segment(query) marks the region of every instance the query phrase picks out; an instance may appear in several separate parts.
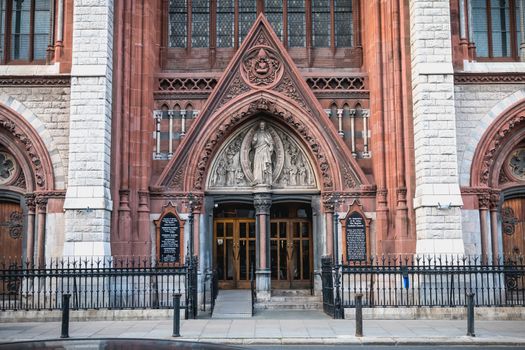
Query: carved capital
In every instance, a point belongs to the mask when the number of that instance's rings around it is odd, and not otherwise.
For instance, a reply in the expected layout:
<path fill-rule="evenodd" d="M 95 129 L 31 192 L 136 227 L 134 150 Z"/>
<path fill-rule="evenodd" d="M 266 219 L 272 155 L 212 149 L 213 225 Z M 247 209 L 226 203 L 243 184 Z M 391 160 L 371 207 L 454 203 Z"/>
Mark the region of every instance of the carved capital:
<path fill-rule="evenodd" d="M 271 194 L 265 193 L 261 193 L 263 194 L 255 194 L 254 197 L 254 206 L 256 211 L 256 215 L 269 215 L 270 213 L 270 209 L 272 202 L 272 198 Z"/>
<path fill-rule="evenodd" d="M 26 205 L 27 207 L 29 212 L 34 212 L 36 208 L 35 194 L 26 194 L 25 197 Z"/>
<path fill-rule="evenodd" d="M 48 198 L 43 196 L 36 196 L 36 204 L 39 213 L 45 213 L 47 208 Z"/>
<path fill-rule="evenodd" d="M 478 195 L 478 201 L 480 210 L 481 209 L 488 209 L 490 205 L 490 194 L 488 193 L 483 193 Z"/>
<path fill-rule="evenodd" d="M 490 193 L 490 200 L 489 207 L 490 205 L 490 210 L 497 210 L 499 206 L 500 199 L 501 197 L 500 192 L 499 192 L 494 191 Z"/>

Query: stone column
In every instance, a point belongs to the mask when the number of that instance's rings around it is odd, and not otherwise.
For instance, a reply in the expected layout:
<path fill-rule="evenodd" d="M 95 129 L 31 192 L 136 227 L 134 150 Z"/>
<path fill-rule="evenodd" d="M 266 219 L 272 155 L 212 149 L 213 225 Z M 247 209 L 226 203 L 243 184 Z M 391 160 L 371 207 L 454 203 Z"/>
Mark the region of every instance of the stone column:
<path fill-rule="evenodd" d="M 64 248 L 64 255 L 73 256 L 110 256 L 110 222 L 112 206 L 110 186 L 111 118 L 112 114 L 113 16 L 114 5 L 113 0 L 74 1 L 73 34 L 73 43 L 71 83 L 68 187 L 64 205 L 66 234 Z"/>
<path fill-rule="evenodd" d="M 488 223 L 490 196 L 487 192 L 483 194 L 479 195 L 478 200 L 479 205 L 480 223 L 480 230 L 481 248 L 482 262 L 486 264 L 487 262 L 487 257 L 489 253 L 488 246 Z"/>
<path fill-rule="evenodd" d="M 34 259 L 34 241 L 35 219 L 35 214 L 36 204 L 34 195 L 26 195 L 26 205 L 28 209 L 27 235 L 26 248 L 26 256 L 28 264 L 32 266 Z"/>
<path fill-rule="evenodd" d="M 458 180 L 454 93 L 450 20 L 450 0 L 410 0 L 410 30 L 412 85 L 416 186 L 414 205 L 416 216 L 416 231 L 417 237 L 416 254 L 464 254 L 461 224 L 461 210 L 462 200 Z"/>
<path fill-rule="evenodd" d="M 272 199 L 270 193 L 258 193 L 254 195 L 254 205 L 256 212 L 257 242 L 257 260 L 258 264 L 256 272 L 256 281 L 257 297 L 258 301 L 265 300 L 269 300 L 271 296 L 271 281 L 270 258 L 269 242 L 270 234 L 270 210 Z"/>
<path fill-rule="evenodd" d="M 500 192 L 493 192 L 490 196 L 490 213 L 491 235 L 491 246 L 492 260 L 491 260 L 494 264 L 498 264 L 499 254 L 500 256 L 499 247 L 499 239 L 500 233 L 499 228 L 500 226 L 498 220 L 498 211 L 500 199 Z"/>
<path fill-rule="evenodd" d="M 37 197 L 36 200 L 38 220 L 37 223 L 37 230 L 36 253 L 36 263 L 38 267 L 45 267 L 45 234 L 47 205 L 48 199 L 44 197 Z"/>

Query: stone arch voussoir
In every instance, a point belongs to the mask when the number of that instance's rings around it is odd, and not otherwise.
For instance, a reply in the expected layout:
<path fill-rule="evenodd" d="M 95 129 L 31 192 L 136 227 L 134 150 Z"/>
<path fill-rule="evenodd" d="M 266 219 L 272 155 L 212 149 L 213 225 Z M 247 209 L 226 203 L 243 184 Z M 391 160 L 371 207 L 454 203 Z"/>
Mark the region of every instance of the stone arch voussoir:
<path fill-rule="evenodd" d="M 34 185 L 33 191 L 47 191 L 57 189 L 62 189 L 64 186 L 64 171 L 61 158 L 48 130 L 37 116 L 19 102 L 12 98 L 5 95 L 0 95 L 0 128 L 4 134 L 9 136 L 24 157 L 31 170 L 32 178 Z"/>
<path fill-rule="evenodd" d="M 193 156 L 184 167 L 184 191 L 200 191 L 205 190 L 205 183 L 211 163 L 221 145 L 237 127 L 249 120 L 258 113 L 264 113 L 289 129 L 300 139 L 316 167 L 316 174 L 322 191 L 329 191 L 340 190 L 342 186 L 342 180 L 338 162 L 330 150 L 329 145 L 315 125 L 300 115 L 305 111 L 274 94 L 267 92 L 258 92 L 249 95 L 236 102 L 223 107 L 216 111 L 210 119 L 210 123 L 189 152 Z M 352 180 L 355 187 L 360 185 L 361 181 L 356 175 L 352 174 Z"/>
<path fill-rule="evenodd" d="M 495 188 L 498 185 L 494 179 L 494 173 L 499 171 L 498 166 L 501 166 L 501 157 L 507 150 L 507 144 L 517 137 L 522 137 L 525 126 L 525 90 L 521 90 L 496 105 L 483 120 L 486 125 L 479 143 L 473 141 L 477 146 L 471 159 L 464 159 L 463 163 L 468 162 L 470 165 L 470 184 L 474 187 L 491 187 Z M 489 119 L 493 122 L 488 123 Z"/>

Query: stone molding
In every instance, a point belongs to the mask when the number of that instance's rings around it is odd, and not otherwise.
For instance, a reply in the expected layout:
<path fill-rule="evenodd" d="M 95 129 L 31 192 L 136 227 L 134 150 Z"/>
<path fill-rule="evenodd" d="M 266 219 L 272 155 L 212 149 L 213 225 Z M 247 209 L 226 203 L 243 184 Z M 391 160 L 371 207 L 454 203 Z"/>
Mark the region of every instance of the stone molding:
<path fill-rule="evenodd" d="M 494 169 L 494 165 L 500 157 L 500 153 L 502 148 L 515 133 L 523 129 L 525 125 L 525 101 L 516 104 L 505 112 L 492 123 L 479 142 L 474 155 L 472 163 L 471 176 L 471 186 L 488 186 L 493 187 L 498 185 L 492 182 L 493 171 L 500 169 Z"/>
<path fill-rule="evenodd" d="M 29 124 L 24 128 L 23 136 L 33 141 L 34 145 L 41 141 L 50 159 L 51 164 L 51 168 L 47 171 L 49 176 L 54 177 L 54 181 L 53 188 L 61 189 L 65 188 L 65 171 L 60 153 L 56 144 L 49 131 L 39 117 L 24 105 L 12 97 L 4 94 L 0 96 L 0 115 L 2 115 L 16 124 L 22 125 L 24 123 Z M 4 109 L 5 112 L 2 112 L 2 106 L 9 107 Z M 34 133 L 34 137 L 29 135 Z"/>
<path fill-rule="evenodd" d="M 24 86 L 39 87 L 70 87 L 71 83 L 71 79 L 70 76 L 65 76 L 58 75 L 54 76 L 0 76 L 0 87 Z"/>
<path fill-rule="evenodd" d="M 481 84 L 508 84 L 525 83 L 525 73 L 517 73 L 454 73 L 454 83 L 459 85 L 474 84 L 478 85 Z"/>

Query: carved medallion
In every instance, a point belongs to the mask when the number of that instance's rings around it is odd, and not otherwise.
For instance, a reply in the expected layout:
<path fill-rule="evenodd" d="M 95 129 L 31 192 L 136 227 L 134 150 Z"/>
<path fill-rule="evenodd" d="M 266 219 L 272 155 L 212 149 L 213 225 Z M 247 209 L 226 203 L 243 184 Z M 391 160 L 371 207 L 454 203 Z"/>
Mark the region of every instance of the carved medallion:
<path fill-rule="evenodd" d="M 18 173 L 18 167 L 16 162 L 12 155 L 6 152 L 0 152 L 0 185 L 4 185 L 8 184 L 14 180 Z"/>
<path fill-rule="evenodd" d="M 520 148 L 513 151 L 510 156 L 508 160 L 508 167 L 512 176 L 519 180 L 524 181 L 525 179 L 525 148 Z"/>
<path fill-rule="evenodd" d="M 283 72 L 283 66 L 276 53 L 272 48 L 268 47 L 256 46 L 249 50 L 244 57 L 241 64 L 241 74 L 245 82 L 255 87 L 262 87 L 267 88 L 276 84 L 281 79 Z"/>

